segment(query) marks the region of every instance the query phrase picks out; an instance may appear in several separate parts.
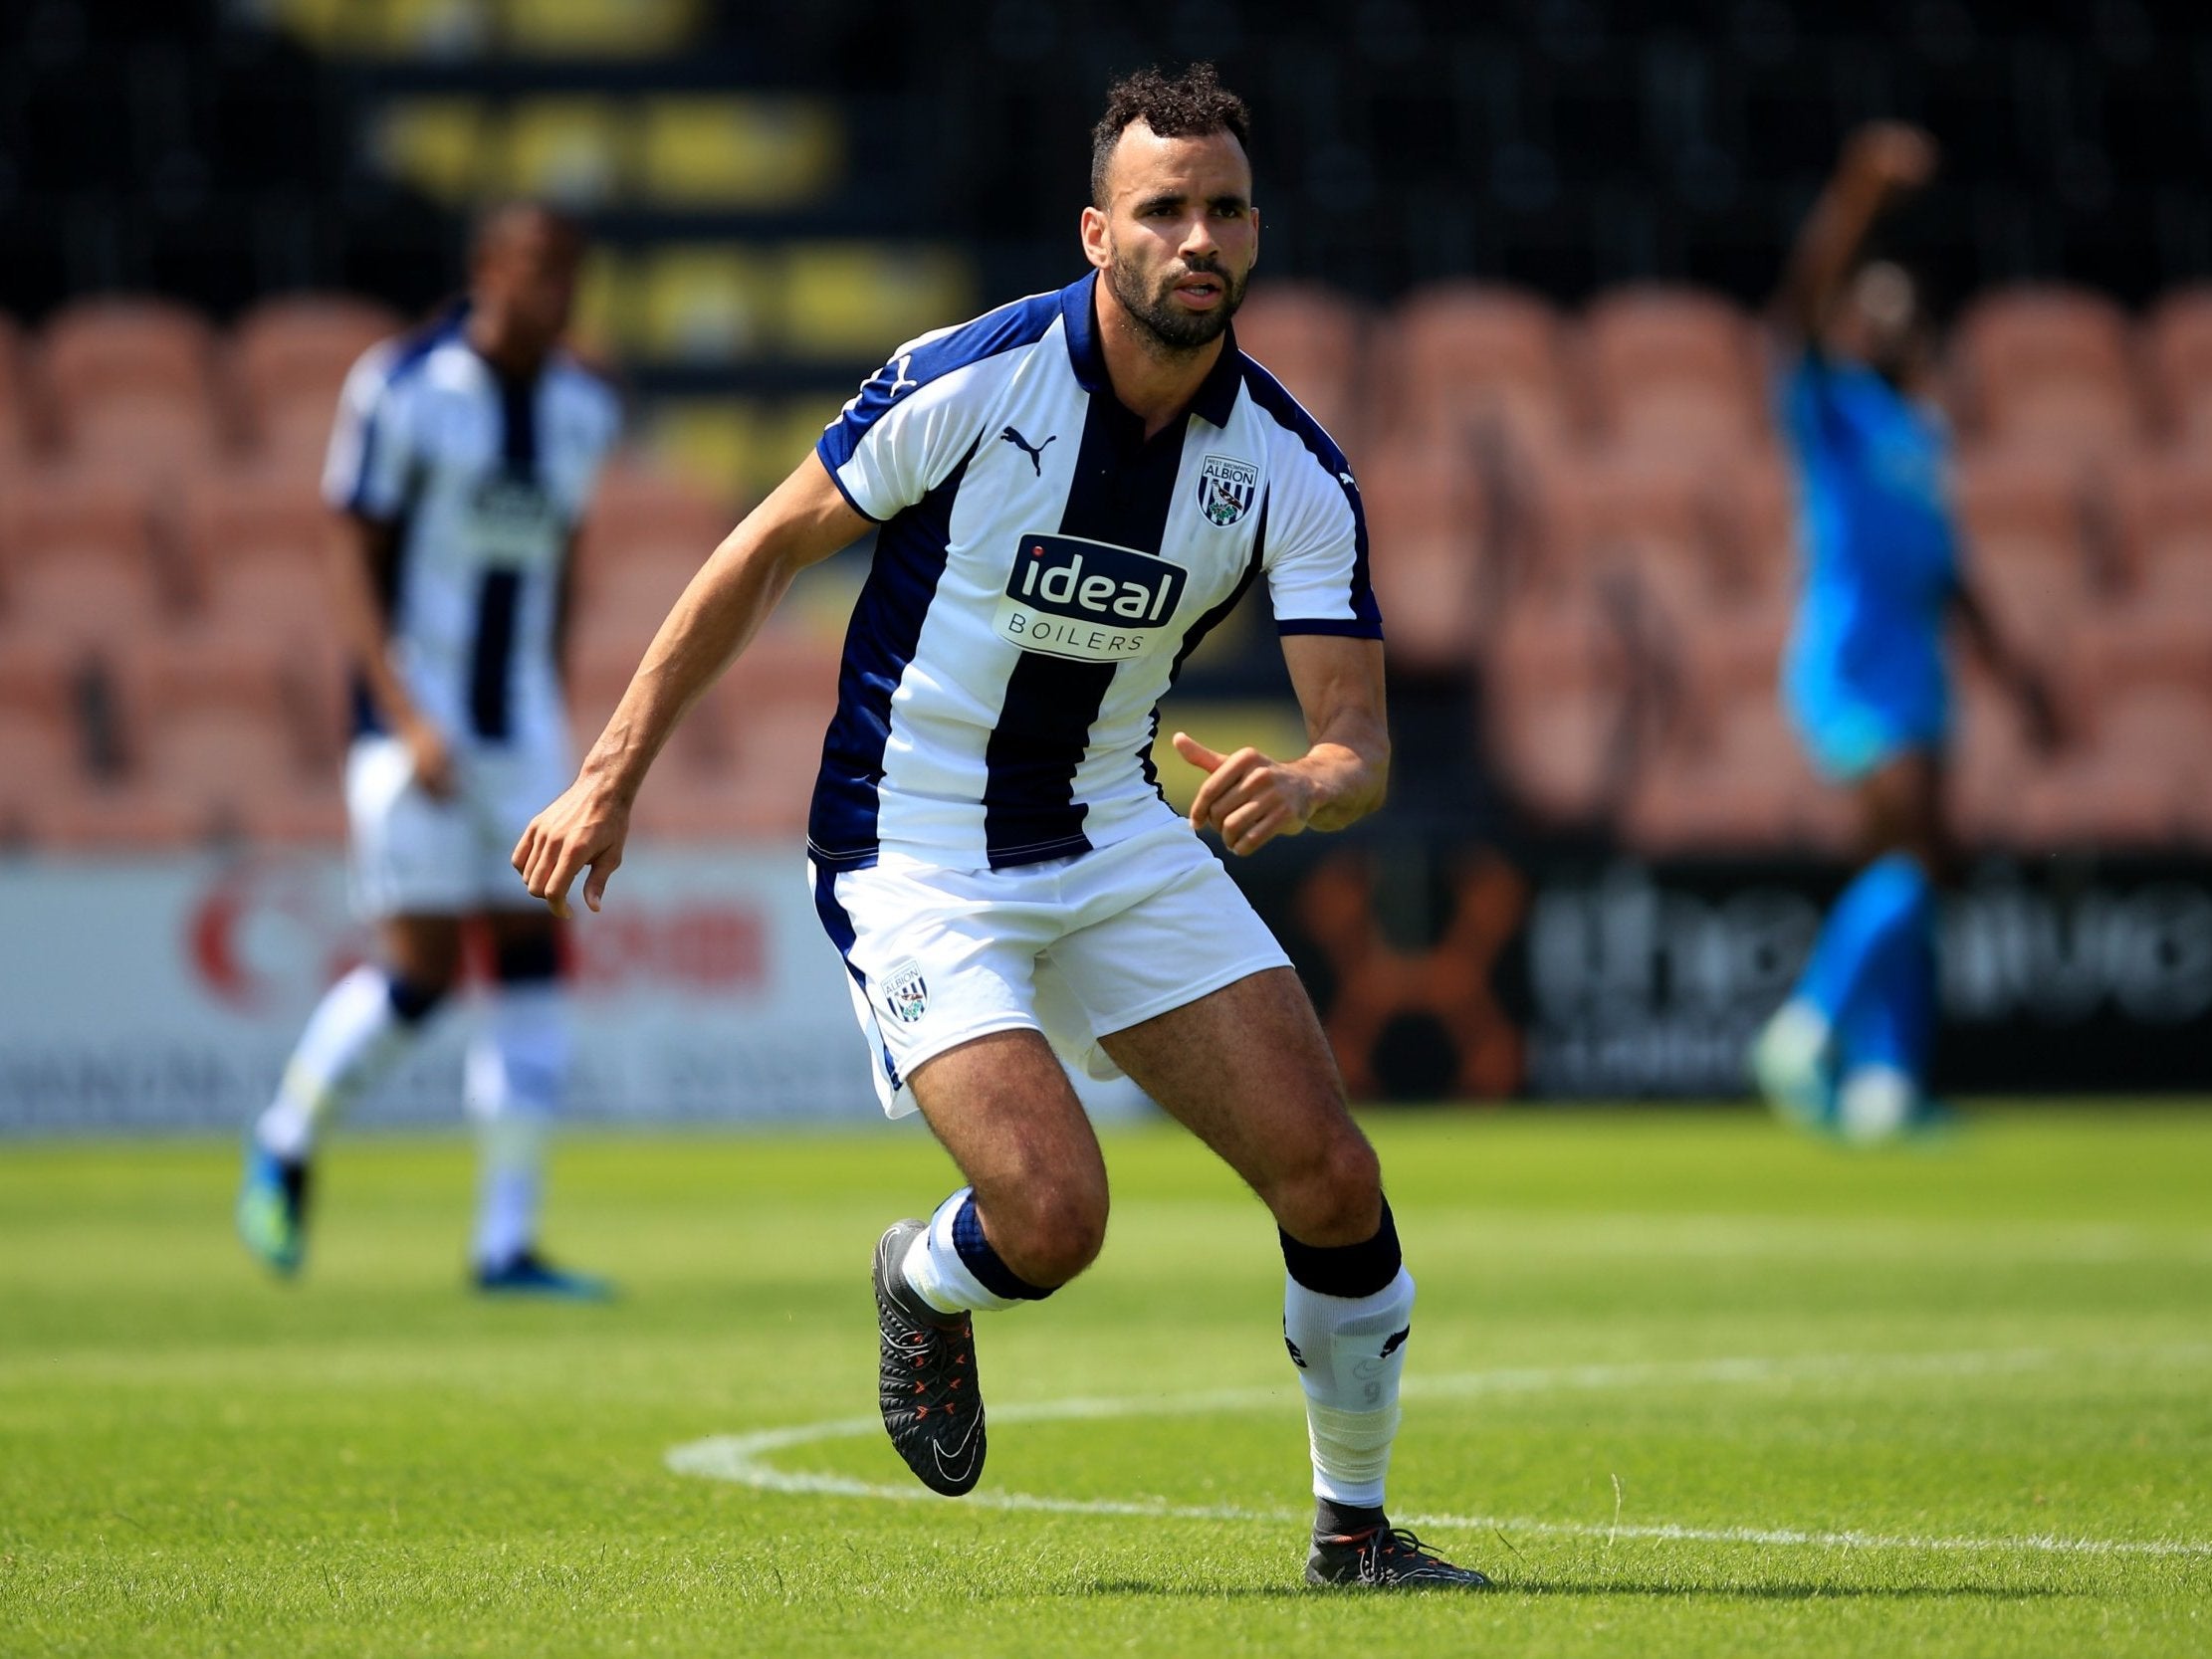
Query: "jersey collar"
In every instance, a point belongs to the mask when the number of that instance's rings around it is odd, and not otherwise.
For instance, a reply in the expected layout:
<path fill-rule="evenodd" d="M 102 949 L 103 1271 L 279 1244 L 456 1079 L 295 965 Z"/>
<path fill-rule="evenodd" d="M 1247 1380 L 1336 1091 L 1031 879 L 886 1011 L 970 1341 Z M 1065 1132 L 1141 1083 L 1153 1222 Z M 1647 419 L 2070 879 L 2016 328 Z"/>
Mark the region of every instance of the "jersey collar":
<path fill-rule="evenodd" d="M 1094 270 L 1061 292 L 1063 326 L 1071 367 L 1078 382 L 1087 393 L 1113 395 L 1098 335 L 1095 309 L 1095 287 L 1099 274 Z M 1224 331 L 1220 353 L 1192 400 L 1191 411 L 1219 429 L 1228 426 L 1242 382 L 1241 356 L 1232 325 Z"/>

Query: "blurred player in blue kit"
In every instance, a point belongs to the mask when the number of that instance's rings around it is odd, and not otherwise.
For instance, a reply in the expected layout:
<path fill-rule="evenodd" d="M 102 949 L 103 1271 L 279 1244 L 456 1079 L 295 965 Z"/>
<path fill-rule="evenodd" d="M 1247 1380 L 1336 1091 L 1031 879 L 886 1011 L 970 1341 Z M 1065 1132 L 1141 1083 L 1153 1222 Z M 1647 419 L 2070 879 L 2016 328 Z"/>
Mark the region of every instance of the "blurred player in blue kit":
<path fill-rule="evenodd" d="M 345 774 L 355 906 L 376 926 L 376 957 L 332 985 L 309 1021 L 271 1106 L 253 1128 L 236 1219 L 248 1249 L 281 1275 L 298 1271 L 304 1251 L 312 1159 L 324 1130 L 402 1056 L 456 984 L 465 922 L 479 921 L 490 934 L 495 979 L 466 1063 L 465 1102 L 481 1133 L 483 1171 L 470 1274 L 483 1292 L 593 1298 L 604 1285 L 548 1264 L 538 1246 L 546 1137 L 569 1066 L 555 920 L 517 890 L 505 856 L 533 809 L 565 781 L 571 758 L 559 660 L 567 623 L 572 539 L 620 421 L 612 389 L 558 347 L 570 311 L 583 239 L 573 223 L 542 207 L 518 203 L 488 213 L 474 236 L 468 299 L 421 331 L 374 346 L 348 375 L 328 457 L 324 495 L 343 522 L 334 589 L 339 630 L 354 670 L 354 733 Z"/>
<path fill-rule="evenodd" d="M 1799 238 L 1774 309 L 1785 351 L 1779 418 L 1797 473 L 1803 590 L 1781 677 L 1784 704 L 1819 771 L 1854 791 L 1862 810 L 1864 867 L 1834 906 L 1794 992 L 1752 1047 L 1752 1071 L 1769 1103 L 1790 1122 L 1860 1141 L 1884 1141 L 1928 1120 L 1927 1068 L 1936 1014 L 1934 890 L 1956 863 L 1942 796 L 1953 715 L 1944 641 L 1954 623 L 2019 705 L 2033 739 L 2046 748 L 2056 739 L 2052 705 L 2041 674 L 2007 647 L 1967 577 L 1949 494 L 1947 428 L 1931 401 L 1933 333 L 1912 276 L 1892 263 L 1863 260 L 1869 237 L 1886 210 L 1933 178 L 1938 152 L 1926 133 L 1899 123 L 1875 123 L 1856 132 Z"/>

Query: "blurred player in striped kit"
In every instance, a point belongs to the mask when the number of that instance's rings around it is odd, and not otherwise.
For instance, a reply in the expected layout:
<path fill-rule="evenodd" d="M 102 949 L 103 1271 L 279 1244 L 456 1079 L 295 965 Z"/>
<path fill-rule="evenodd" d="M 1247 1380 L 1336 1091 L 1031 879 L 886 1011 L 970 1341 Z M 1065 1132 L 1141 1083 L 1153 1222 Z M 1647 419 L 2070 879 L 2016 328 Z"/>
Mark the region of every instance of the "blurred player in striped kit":
<path fill-rule="evenodd" d="M 1927 1120 L 1926 1072 L 1936 1012 L 1934 889 L 1956 862 L 1942 797 L 1952 709 L 1944 641 L 1953 623 L 2019 705 L 2039 745 L 2056 740 L 2051 703 L 2041 674 L 2007 647 L 1966 575 L 1948 486 L 1949 434 L 1929 395 L 1934 359 L 1932 331 L 1912 277 L 1895 264 L 1863 259 L 1870 236 L 1886 211 L 1932 179 L 1938 154 L 1927 134 L 1903 124 L 1874 123 L 1851 136 L 1838 169 L 1799 237 L 1775 311 L 1785 345 L 1780 421 L 1797 470 L 1804 586 L 1783 669 L 1783 702 L 1820 772 L 1855 792 L 1863 813 L 1865 866 L 1833 908 L 1797 988 L 1755 1041 L 1751 1067 L 1769 1103 L 1789 1121 L 1863 1142 L 1889 1139 Z"/>
<path fill-rule="evenodd" d="M 612 390 L 557 347 L 570 311 L 583 239 L 574 224 L 526 203 L 488 214 L 474 238 L 468 299 L 422 330 L 373 347 L 348 376 L 331 446 L 324 493 L 345 527 L 334 590 L 339 628 L 354 667 L 354 734 L 345 777 L 356 904 L 377 929 L 377 958 L 338 981 L 319 1005 L 250 1141 L 237 1221 L 248 1248 L 279 1274 L 296 1273 L 303 1256 L 311 1160 L 324 1128 L 401 1057 L 457 981 L 465 922 L 479 920 L 491 937 L 495 980 L 468 1058 L 465 1097 L 482 1136 L 484 1166 L 472 1265 L 474 1284 L 487 1292 L 596 1297 L 603 1284 L 548 1265 L 537 1249 L 546 1133 L 568 1069 L 555 920 L 515 887 L 506 854 L 537 805 L 565 782 L 571 762 L 558 659 L 567 621 L 571 540 L 620 420 Z"/>

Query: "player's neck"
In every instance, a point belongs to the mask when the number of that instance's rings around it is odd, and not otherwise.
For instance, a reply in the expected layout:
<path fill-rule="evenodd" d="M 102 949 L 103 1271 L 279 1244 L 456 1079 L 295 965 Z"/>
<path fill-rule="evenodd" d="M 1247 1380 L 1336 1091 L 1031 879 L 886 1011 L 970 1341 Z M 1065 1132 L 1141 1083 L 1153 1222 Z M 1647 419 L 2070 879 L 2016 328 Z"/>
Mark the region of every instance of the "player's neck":
<path fill-rule="evenodd" d="M 1096 314 L 1101 352 L 1115 397 L 1128 410 L 1142 420 L 1148 440 L 1186 412 L 1225 347 L 1225 334 L 1199 348 L 1174 350 L 1128 313 L 1103 280 L 1096 287 Z"/>
<path fill-rule="evenodd" d="M 503 377 L 512 380 L 526 380 L 535 377 L 543 365 L 546 353 L 534 343 L 521 338 L 498 311 L 479 305 L 471 309 L 466 324 L 466 334 L 471 347 Z"/>

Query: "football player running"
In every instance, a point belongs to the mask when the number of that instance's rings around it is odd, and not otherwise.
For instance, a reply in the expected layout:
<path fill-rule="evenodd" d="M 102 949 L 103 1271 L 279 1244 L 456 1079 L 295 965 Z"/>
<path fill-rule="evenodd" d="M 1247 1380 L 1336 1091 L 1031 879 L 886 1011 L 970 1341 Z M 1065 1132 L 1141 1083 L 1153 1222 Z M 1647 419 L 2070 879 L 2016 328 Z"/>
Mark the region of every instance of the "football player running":
<path fill-rule="evenodd" d="M 575 782 L 533 822 L 513 854 L 530 890 L 564 915 L 573 882 L 596 910 L 622 857 L 632 801 L 673 726 L 752 636 L 798 571 L 875 528 L 872 571 L 856 605 L 808 827 L 817 912 L 844 960 L 885 1110 L 921 1113 L 967 1178 L 929 1217 L 892 1224 L 874 1252 L 883 1419 L 896 1448 L 927 1487 L 959 1496 L 981 1478 L 987 1445 L 972 1317 L 1051 1296 L 1094 1261 L 1107 1233 L 1108 1172 L 1061 1056 L 1101 1077 L 1124 1072 L 1237 1171 L 1272 1212 L 1286 1266 L 1283 1332 L 1305 1395 L 1317 1509 L 1304 1571 L 1312 1583 L 1475 1587 L 1487 1583 L 1389 1524 L 1384 1495 L 1415 1294 L 1373 1150 L 1350 1116 L 1312 1007 L 1280 948 L 1195 831 L 1248 856 L 1280 836 L 1347 826 L 1382 803 L 1388 762 L 1381 638 L 1357 484 L 1330 437 L 1235 342 L 1229 327 L 1259 251 L 1243 104 L 1202 65 L 1174 79 L 1147 72 L 1115 85 L 1094 135 L 1092 203 L 1081 212 L 1082 280 L 902 345 L 823 434 L 815 453 L 715 550 L 668 618 Z M 1158 702 L 1200 638 L 1263 582 L 1310 739 L 1299 756 L 1217 751 L 1176 732 L 1176 752 L 1205 774 L 1186 823 L 1167 806 L 1149 772 Z"/>

